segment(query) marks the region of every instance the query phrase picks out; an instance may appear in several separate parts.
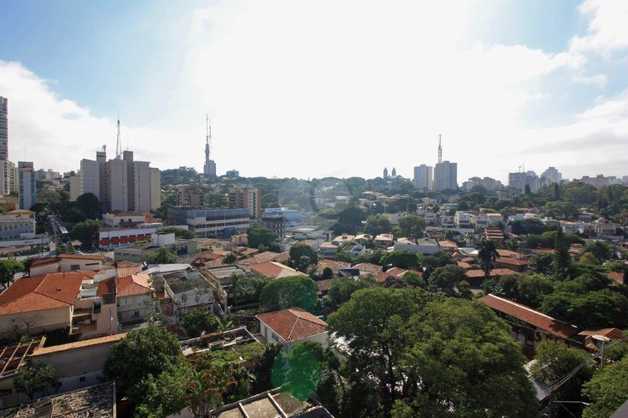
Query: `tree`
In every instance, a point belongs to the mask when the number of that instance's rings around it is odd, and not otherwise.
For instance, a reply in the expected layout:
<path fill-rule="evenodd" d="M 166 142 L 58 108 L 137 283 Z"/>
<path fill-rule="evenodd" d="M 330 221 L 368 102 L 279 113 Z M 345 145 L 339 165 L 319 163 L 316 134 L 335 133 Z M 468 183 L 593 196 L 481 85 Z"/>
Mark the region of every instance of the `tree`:
<path fill-rule="evenodd" d="M 135 415 L 141 417 L 166 417 L 179 412 L 185 407 L 189 407 L 195 417 L 208 417 L 210 411 L 223 404 L 225 395 L 236 386 L 244 383 L 246 371 L 234 363 L 217 360 L 209 353 L 204 353 L 190 361 L 183 361 L 176 367 L 168 368 L 157 376 L 150 375 L 147 379 L 145 400 L 139 407 Z"/>
<path fill-rule="evenodd" d="M 603 262 L 613 257 L 613 249 L 606 243 L 602 241 L 593 241 L 592 243 L 588 244 L 586 248 L 587 252 L 591 253 L 599 262 Z"/>
<path fill-rule="evenodd" d="M 89 250 L 93 249 L 98 242 L 98 236 L 100 228 L 100 222 L 96 220 L 89 219 L 75 224 L 70 233 L 72 239 L 81 241 L 81 245 L 83 249 Z"/>
<path fill-rule="evenodd" d="M 494 242 L 489 240 L 482 240 L 478 254 L 479 259 L 481 267 L 484 272 L 486 280 L 490 277 L 490 273 L 494 266 L 497 255 L 497 250 Z"/>
<path fill-rule="evenodd" d="M 338 220 L 332 227 L 333 232 L 338 235 L 345 233 L 354 234 L 363 228 L 362 222 L 365 220 L 366 216 L 365 212 L 361 209 L 355 206 L 351 206 L 341 211 L 338 215 Z"/>
<path fill-rule="evenodd" d="M 619 362 L 603 368 L 597 371 L 589 382 L 584 384 L 584 393 L 592 402 L 583 412 L 583 418 L 593 418 L 610 417 L 628 398 L 628 355 Z"/>
<path fill-rule="evenodd" d="M 5 288 L 9 286 L 13 281 L 16 273 L 25 271 L 25 267 L 23 263 L 14 258 L 7 258 L 9 259 L 0 260 L 0 284 Z"/>
<path fill-rule="evenodd" d="M 553 272 L 553 262 L 554 258 L 552 254 L 543 254 L 537 255 L 532 257 L 530 261 L 530 266 L 532 270 L 538 273 L 546 275 L 551 275 Z"/>
<path fill-rule="evenodd" d="M 315 265 L 318 261 L 318 256 L 314 250 L 309 245 L 303 244 L 295 244 L 290 248 L 289 255 L 289 263 L 291 267 L 295 268 L 300 271 L 306 272 L 311 265 Z"/>
<path fill-rule="evenodd" d="M 553 282 L 549 277 L 539 274 L 528 274 L 517 278 L 517 294 L 515 300 L 523 304 L 537 309 L 541 304 L 544 297 L 552 292 L 554 287 Z"/>
<path fill-rule="evenodd" d="M 314 281 L 306 276 L 294 276 L 276 279 L 266 284 L 262 290 L 260 296 L 260 300 L 264 308 L 268 310 L 277 310 L 295 307 L 298 307 L 308 311 L 313 312 L 316 306 L 317 300 L 317 287 Z"/>
<path fill-rule="evenodd" d="M 176 262 L 177 257 L 175 253 L 166 247 L 161 247 L 155 252 L 150 253 L 146 257 L 146 261 L 150 264 L 171 264 Z"/>
<path fill-rule="evenodd" d="M 433 291 L 443 292 L 445 294 L 449 296 L 459 296 L 459 292 L 457 288 L 458 284 L 465 280 L 464 270 L 457 266 L 453 265 L 447 265 L 447 266 L 436 268 L 429 277 L 428 282 L 428 288 Z"/>
<path fill-rule="evenodd" d="M 333 270 L 329 267 L 325 267 L 322 272 L 321 278 L 324 280 L 328 280 L 332 279 L 334 275 Z"/>
<path fill-rule="evenodd" d="M 223 259 L 223 263 L 226 264 L 232 264 L 236 262 L 237 261 L 237 257 L 232 253 L 228 253 Z"/>
<path fill-rule="evenodd" d="M 262 247 L 267 248 L 271 248 L 276 242 L 277 238 L 270 229 L 258 224 L 254 224 L 249 228 L 247 232 L 248 242 L 248 246 L 252 248 L 258 248 Z"/>
<path fill-rule="evenodd" d="M 402 251 L 393 251 L 388 253 L 381 257 L 380 264 L 386 266 L 391 265 L 397 267 L 405 269 L 418 268 L 419 262 L 416 254 L 411 253 Z"/>
<path fill-rule="evenodd" d="M 532 365 L 531 372 L 535 379 L 550 387 L 556 384 L 576 371 L 578 372 L 560 388 L 560 399 L 566 399 L 575 400 L 580 397 L 580 389 L 583 383 L 591 378 L 591 367 L 592 360 L 590 356 L 587 352 L 580 349 L 571 348 L 561 341 L 557 341 L 546 339 L 541 342 L 537 347 L 535 360 L 537 361 Z"/>
<path fill-rule="evenodd" d="M 389 220 L 386 216 L 382 215 L 373 215 L 368 217 L 366 225 L 366 233 L 374 236 L 385 233 L 390 233 L 392 230 L 392 226 Z"/>
<path fill-rule="evenodd" d="M 194 233 L 188 230 L 177 227 L 167 227 L 159 229 L 159 233 L 165 234 L 174 233 L 176 238 L 179 239 L 190 239 L 194 238 Z"/>
<path fill-rule="evenodd" d="M 406 343 L 402 330 L 404 325 L 417 310 L 424 306 L 428 298 L 421 289 L 398 289 L 370 288 L 355 291 L 349 301 L 345 303 L 333 314 L 329 317 L 328 323 L 331 330 L 348 341 L 349 349 L 347 370 L 351 371 L 348 379 L 351 386 L 346 404 L 347 416 L 378 416 L 381 411 L 383 416 L 388 416 L 394 402 L 399 396 L 395 388 L 403 379 L 403 371 L 400 367 L 403 349 Z"/>
<path fill-rule="evenodd" d="M 545 296 L 541 305 L 541 310 L 547 314 L 586 329 L 597 329 L 609 327 L 624 328 L 628 323 L 628 298 L 617 292 L 607 289 L 596 290 L 579 293 L 558 288 L 555 292 Z"/>
<path fill-rule="evenodd" d="M 59 384 L 57 377 L 56 370 L 50 365 L 42 363 L 36 363 L 28 360 L 27 364 L 19 368 L 16 376 L 14 382 L 15 387 L 18 392 L 26 394 L 30 400 L 33 400 L 36 394 L 43 393 L 49 390 L 55 389 Z"/>
<path fill-rule="evenodd" d="M 315 391 L 320 381 L 324 357 L 324 350 L 320 344 L 313 342 L 306 341 L 296 343 L 291 346 L 283 348 L 276 360 L 275 365 L 272 370 L 272 383 L 274 387 L 281 387 L 298 399 L 303 400 L 307 400 Z"/>
<path fill-rule="evenodd" d="M 404 330 L 406 343 L 400 366 L 403 378 L 397 384 L 405 384 L 393 411 L 392 417 L 423 416 L 424 411 L 429 411 L 429 416 L 436 417 L 454 416 L 469 417 L 537 417 L 538 411 L 533 390 L 523 366 L 525 360 L 516 341 L 512 338 L 509 326 L 488 309 L 474 302 L 447 298 L 432 301 L 409 320 Z"/>
<path fill-rule="evenodd" d="M 563 279 L 569 277 L 569 271 L 571 263 L 571 257 L 568 251 L 569 245 L 562 232 L 563 231 L 559 229 L 556 234 L 554 247 L 555 251 L 554 258 L 554 275 L 556 278 Z"/>
<path fill-rule="evenodd" d="M 349 278 L 337 278 L 332 280 L 331 286 L 328 293 L 329 304 L 331 309 L 335 310 L 350 299 L 352 295 L 355 291 L 373 286 L 366 280 L 356 280 Z"/>
<path fill-rule="evenodd" d="M 101 219 L 101 205 L 98 199 L 94 194 L 90 193 L 84 193 L 77 198 L 75 203 L 77 207 L 84 216 L 88 219 Z"/>
<path fill-rule="evenodd" d="M 218 327 L 218 320 L 213 314 L 206 310 L 200 309 L 195 309 L 183 315 L 181 322 L 183 328 L 188 336 L 188 337 L 193 338 L 200 336 L 204 332 L 214 332 Z"/>
<path fill-rule="evenodd" d="M 424 220 L 418 216 L 413 214 L 409 214 L 401 217 L 400 216 L 399 223 L 400 232 L 402 236 L 416 239 L 422 237 L 425 226 Z"/>
<path fill-rule="evenodd" d="M 152 325 L 145 328 L 137 329 L 130 332 L 125 339 L 113 347 L 105 363 L 104 372 L 107 379 L 115 380 L 117 389 L 122 395 L 126 395 L 134 407 L 140 404 L 145 400 L 147 379 L 151 376 L 158 376 L 165 371 L 178 367 L 182 364 L 183 356 L 178 342 L 175 336 L 163 328 Z"/>
<path fill-rule="evenodd" d="M 233 278 L 233 282 L 231 292 L 231 300 L 234 305 L 239 305 L 251 303 L 259 303 L 261 291 L 267 283 L 267 280 L 261 277 L 255 276 L 245 276 L 237 275 Z"/>

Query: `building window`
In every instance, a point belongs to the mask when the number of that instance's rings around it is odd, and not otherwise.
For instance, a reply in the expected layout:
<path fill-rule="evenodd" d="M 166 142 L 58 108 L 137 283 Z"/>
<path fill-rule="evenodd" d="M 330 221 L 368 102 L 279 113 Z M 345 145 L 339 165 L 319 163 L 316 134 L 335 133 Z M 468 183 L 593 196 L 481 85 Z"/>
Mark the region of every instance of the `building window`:
<path fill-rule="evenodd" d="M 93 306 L 93 313 L 95 314 L 99 314 L 101 311 L 101 303 L 99 302 L 95 302 Z"/>

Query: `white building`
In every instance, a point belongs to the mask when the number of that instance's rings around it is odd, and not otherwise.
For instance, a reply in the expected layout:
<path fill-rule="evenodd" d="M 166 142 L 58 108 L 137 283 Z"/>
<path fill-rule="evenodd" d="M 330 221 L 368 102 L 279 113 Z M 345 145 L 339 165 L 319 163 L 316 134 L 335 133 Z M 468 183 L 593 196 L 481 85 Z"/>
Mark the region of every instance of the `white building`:
<path fill-rule="evenodd" d="M 304 341 L 308 341 L 320 343 L 325 349 L 328 345 L 329 337 L 327 329 L 327 323 L 310 313 L 297 308 L 291 308 L 278 311 L 269 312 L 257 315 L 256 318 L 259 322 L 260 328 L 260 333 L 269 344 L 276 344 L 289 345 L 295 342 Z"/>
<path fill-rule="evenodd" d="M 17 169 L 14 163 L 10 161 L 6 160 L 0 160 L 0 195 L 8 195 L 15 192 L 16 193 L 18 192 L 17 181 Z"/>
<path fill-rule="evenodd" d="M 541 175 L 541 183 L 544 185 L 556 184 L 560 184 L 562 177 L 561 173 L 554 167 L 548 167 Z"/>
<path fill-rule="evenodd" d="M 0 215 L 0 240 L 17 240 L 33 238 L 35 236 L 36 226 L 36 222 L 32 212 L 24 210 L 18 210 L 7 213 L 9 214 Z"/>
<path fill-rule="evenodd" d="M 520 191 L 521 192 L 525 192 L 527 187 L 532 193 L 538 192 L 540 185 L 540 179 L 534 171 L 529 171 L 527 172 L 523 172 L 509 173 L 509 186 Z"/>
<path fill-rule="evenodd" d="M 473 228 L 474 215 L 472 213 L 464 211 L 456 211 L 454 217 L 454 222 L 457 228 Z"/>

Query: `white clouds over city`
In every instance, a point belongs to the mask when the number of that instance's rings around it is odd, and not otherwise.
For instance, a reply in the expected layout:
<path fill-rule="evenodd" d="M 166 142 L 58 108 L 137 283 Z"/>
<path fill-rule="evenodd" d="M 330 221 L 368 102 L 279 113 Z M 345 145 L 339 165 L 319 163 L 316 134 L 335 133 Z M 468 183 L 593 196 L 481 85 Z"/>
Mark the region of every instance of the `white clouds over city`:
<path fill-rule="evenodd" d="M 626 174 L 620 150 L 628 150 L 628 93 L 607 88 L 616 85 L 617 68 L 628 63 L 626 52 L 628 47 L 627 2 L 590 0 L 578 6 L 586 25 L 583 33 L 575 34 L 563 51 L 548 52 L 521 44 L 508 45 L 483 42 L 475 37 L 474 21 L 484 12 L 480 2 L 437 2 L 393 1 L 389 2 L 321 0 L 316 2 L 270 0 L 266 1 L 213 1 L 205 8 L 191 12 L 179 35 L 186 56 L 163 108 L 164 121 L 159 128 L 126 123 L 123 137 L 140 159 L 150 160 L 162 169 L 184 165 L 202 167 L 202 114 L 209 111 L 213 121 L 219 173 L 235 167 L 244 175 L 315 177 L 325 176 L 378 175 L 385 165 L 409 176 L 412 166 L 436 160 L 436 134 L 443 133 L 445 158 L 458 162 L 461 180 L 476 175 L 502 178 L 522 164 L 540 171 L 550 164 L 563 168 L 568 177 L 589 174 Z M 89 103 L 76 104 L 71 97 L 59 97 L 54 80 L 48 80 L 6 57 L 0 58 L 0 94 L 10 97 L 10 151 L 14 159 L 32 158 L 38 167 L 71 169 L 103 143 L 113 146 L 116 114 L 96 118 L 89 109 Z M 576 109 L 561 109 L 565 89 L 594 97 Z M 549 122 L 534 122 L 535 112 L 555 107 L 560 116 Z M 588 145 L 596 139 L 612 138 L 609 146 L 597 148 Z M 529 152 L 547 147 L 547 153 Z M 142 97 L 126 98 L 141 103 Z M 198 116 L 198 126 L 189 125 Z"/>

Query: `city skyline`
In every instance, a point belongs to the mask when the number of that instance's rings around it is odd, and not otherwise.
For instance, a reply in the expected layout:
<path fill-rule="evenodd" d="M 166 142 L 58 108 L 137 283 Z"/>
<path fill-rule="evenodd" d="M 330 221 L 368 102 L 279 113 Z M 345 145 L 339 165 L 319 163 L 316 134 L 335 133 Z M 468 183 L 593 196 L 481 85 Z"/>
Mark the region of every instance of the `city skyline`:
<path fill-rule="evenodd" d="M 292 177 L 356 176 L 379 177 L 382 167 L 396 167 L 399 174 L 412 179 L 413 166 L 433 164 L 437 134 L 442 132 L 446 159 L 458 163 L 458 183 L 474 176 L 488 176 L 507 182 L 508 174 L 523 166 L 538 173 L 553 165 L 567 178 L 602 175 L 627 176 L 625 150 L 628 143 L 628 75 L 625 70 L 628 46 L 627 3 L 589 0 L 580 2 L 478 2 L 424 6 L 398 1 L 384 7 L 362 2 L 250 2 L 194 1 L 173 9 L 166 1 L 110 2 L 99 5 L 68 1 L 53 5 L 8 1 L 0 23 L 7 31 L 7 41 L 0 46 L 0 96 L 8 97 L 9 155 L 12 161 L 34 161 L 36 167 L 68 171 L 75 168 L 75 162 L 105 145 L 112 150 L 115 143 L 115 119 L 122 119 L 122 147 L 138 152 L 160 169 L 190 166 L 203 173 L 205 133 L 204 118 L 208 111 L 213 129 L 212 155 L 221 173 L 237 168 L 243 176 Z M 105 13 L 110 20 L 106 28 L 96 21 Z M 54 45 L 58 52 L 52 57 L 45 54 Z M 38 28 L 26 33 L 22 27 Z"/>

